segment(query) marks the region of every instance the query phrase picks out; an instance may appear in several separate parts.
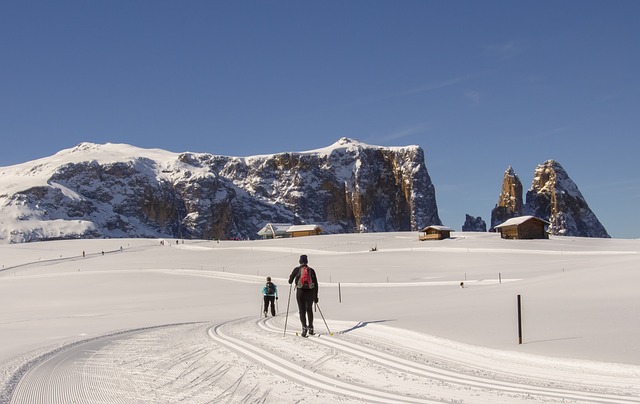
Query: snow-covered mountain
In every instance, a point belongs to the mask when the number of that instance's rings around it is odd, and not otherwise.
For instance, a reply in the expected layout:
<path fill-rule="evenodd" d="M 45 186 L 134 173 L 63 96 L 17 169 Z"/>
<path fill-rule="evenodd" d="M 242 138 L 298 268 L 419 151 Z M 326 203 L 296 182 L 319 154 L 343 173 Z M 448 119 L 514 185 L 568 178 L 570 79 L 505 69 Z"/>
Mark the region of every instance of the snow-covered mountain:
<path fill-rule="evenodd" d="M 522 215 L 531 215 L 550 221 L 548 230 L 550 234 L 555 235 L 610 238 L 607 231 L 590 208 L 577 186 L 558 162 L 553 160 L 548 160 L 536 167 L 531 187 L 526 194 L 526 204 L 522 200 L 522 186 L 517 175 L 510 166 L 505 172 L 500 197 L 491 215 L 491 229 L 510 218 Z"/>
<path fill-rule="evenodd" d="M 313 223 L 321 225 L 325 232 L 382 231 L 415 230 L 425 225 L 440 224 L 433 185 L 424 162 L 424 151 L 418 146 L 396 147 L 371 146 L 348 138 L 342 138 L 332 145 L 318 150 L 246 157 L 232 157 L 200 153 L 176 153 L 155 149 L 144 149 L 122 144 L 100 144 L 84 143 L 46 158 L 0 169 L 0 238 L 6 242 L 93 237 L 130 237 L 231 238 L 255 238 L 258 230 L 267 222 Z"/>

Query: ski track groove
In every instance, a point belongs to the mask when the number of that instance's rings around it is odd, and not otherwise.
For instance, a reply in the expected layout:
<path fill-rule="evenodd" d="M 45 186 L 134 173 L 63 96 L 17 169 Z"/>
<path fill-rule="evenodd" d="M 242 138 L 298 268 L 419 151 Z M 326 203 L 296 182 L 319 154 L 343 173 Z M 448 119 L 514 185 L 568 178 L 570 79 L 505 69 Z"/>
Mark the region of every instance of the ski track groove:
<path fill-rule="evenodd" d="M 334 349 L 332 349 L 330 353 L 328 353 L 318 360 L 307 367 L 310 370 L 315 372 L 316 371 L 321 368 L 323 364 L 330 360 L 334 358 L 338 355 L 338 351 Z"/>
<path fill-rule="evenodd" d="M 279 396 L 284 390 L 297 392 L 288 396 L 289 402 L 441 403 L 446 402 L 485 403 L 520 403 L 525 402 L 627 404 L 640 403 L 640 390 L 634 382 L 624 396 L 624 384 L 610 380 L 594 383 L 588 378 L 553 380 L 554 373 L 541 368 L 532 375 L 507 371 L 505 366 L 498 369 L 484 369 L 481 363 L 414 349 L 378 333 L 366 334 L 357 331 L 305 338 L 295 337 L 293 329 L 283 333 L 284 316 L 266 318 L 249 317 L 213 324 L 197 323 L 171 324 L 119 332 L 70 344 L 28 361 L 20 367 L 15 388 L 8 392 L 10 404 L 36 403 L 49 404 L 88 403 L 155 403 L 162 402 L 262 404 L 270 402 L 283 402 Z"/>
<path fill-rule="evenodd" d="M 440 380 L 444 382 L 465 385 L 472 387 L 502 391 L 515 394 L 529 394 L 534 397 L 545 397 L 563 400 L 574 400 L 580 402 L 605 403 L 636 403 L 640 402 L 637 398 L 615 394 L 604 394 L 591 391 L 583 391 L 569 388 L 547 387 L 509 382 L 466 375 L 461 371 L 454 372 L 444 369 L 435 368 L 431 365 L 427 365 L 401 358 L 376 350 L 353 343 L 340 338 L 324 337 L 325 338 L 312 339 L 315 343 L 322 344 L 343 352 L 356 355 L 371 361 L 376 361 L 383 365 L 420 376 Z M 256 322 L 260 328 L 276 333 L 283 333 L 282 329 L 274 326 L 267 319 L 261 319 Z"/>
<path fill-rule="evenodd" d="M 598 403 L 636 403 L 640 401 L 611 395 L 557 388 L 545 388 L 512 383 L 464 375 L 460 372 L 452 372 L 442 369 L 436 369 L 432 366 L 421 364 L 387 354 L 383 352 L 349 342 L 341 338 L 318 338 L 316 342 L 344 352 L 360 356 L 369 360 L 379 362 L 383 365 L 421 376 L 473 387 L 488 388 L 513 393 L 529 393 L 533 395 L 546 396 L 554 398 L 577 400 Z M 257 324 L 266 331 L 282 333 L 282 329 L 268 325 L 267 321 L 261 320 Z"/>
<path fill-rule="evenodd" d="M 292 380 L 339 395 L 345 395 L 372 403 L 431 403 L 442 402 L 441 400 L 407 397 L 403 395 L 391 393 L 371 387 L 364 387 L 358 384 L 354 384 L 316 373 L 304 367 L 281 358 L 267 351 L 226 334 L 221 328 L 228 325 L 248 320 L 242 319 L 228 322 L 209 328 L 209 334 L 215 341 L 252 359 Z"/>

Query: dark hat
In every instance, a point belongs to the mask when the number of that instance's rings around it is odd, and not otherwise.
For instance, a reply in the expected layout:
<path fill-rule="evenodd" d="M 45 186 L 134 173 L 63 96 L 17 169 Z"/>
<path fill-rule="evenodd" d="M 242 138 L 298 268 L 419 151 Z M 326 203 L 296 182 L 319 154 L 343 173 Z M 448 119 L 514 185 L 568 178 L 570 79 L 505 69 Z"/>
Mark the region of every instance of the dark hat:
<path fill-rule="evenodd" d="M 271 282 L 271 277 L 267 277 L 266 280 L 267 282 Z"/>
<path fill-rule="evenodd" d="M 307 264 L 308 262 L 308 260 L 307 255 L 301 255 L 299 261 L 300 264 Z"/>

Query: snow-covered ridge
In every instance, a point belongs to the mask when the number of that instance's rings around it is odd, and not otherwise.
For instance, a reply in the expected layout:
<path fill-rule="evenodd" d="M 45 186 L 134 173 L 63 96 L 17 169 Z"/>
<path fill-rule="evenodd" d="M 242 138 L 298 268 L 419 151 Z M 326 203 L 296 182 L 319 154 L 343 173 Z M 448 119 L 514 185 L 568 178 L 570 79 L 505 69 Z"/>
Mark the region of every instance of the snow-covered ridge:
<path fill-rule="evenodd" d="M 285 154 L 289 154 L 301 156 L 304 155 L 312 155 L 320 157 L 327 157 L 334 153 L 357 152 L 357 151 L 366 149 L 373 150 L 380 150 L 401 151 L 414 149 L 418 149 L 421 147 L 416 145 L 406 146 L 381 146 L 368 144 L 352 138 L 343 137 L 334 143 L 326 147 L 303 151 L 294 151 L 277 153 L 278 155 Z M 249 162 L 272 157 L 272 155 L 251 155 L 253 156 L 235 157 Z"/>
<path fill-rule="evenodd" d="M 117 144 L 113 143 L 99 144 L 84 142 L 72 148 L 62 150 L 52 156 L 11 166 L 0 167 L 0 188 L 3 194 L 9 194 L 33 187 L 47 185 L 51 177 L 63 167 L 76 164 L 107 165 L 118 163 L 127 163 L 141 167 L 145 166 L 153 172 L 159 174 L 185 167 L 178 160 L 179 154 L 159 149 L 146 149 L 124 144 Z"/>
<path fill-rule="evenodd" d="M 311 150 L 304 152 L 300 152 L 307 154 L 312 153 L 320 155 L 329 155 L 333 152 L 337 150 L 347 150 L 351 151 L 364 148 L 373 149 L 378 149 L 397 150 L 395 151 L 404 150 L 410 148 L 417 148 L 420 146 L 399 146 L 393 147 L 372 145 L 361 142 L 355 139 L 350 138 L 346 137 L 342 137 L 336 142 L 328 147 Z"/>
<path fill-rule="evenodd" d="M 62 150 L 51 156 L 11 166 L 0 167 L 0 175 L 29 171 L 34 175 L 38 174 L 47 175 L 58 166 L 62 164 L 77 163 L 89 161 L 94 161 L 99 164 L 107 164 L 119 162 L 134 162 L 141 159 L 149 159 L 154 161 L 161 167 L 168 168 L 180 155 L 187 154 L 202 157 L 206 156 L 245 160 L 251 160 L 269 158 L 274 155 L 270 154 L 245 156 L 230 156 L 201 152 L 185 152 L 179 153 L 155 148 L 149 149 L 121 143 L 110 143 L 100 144 L 88 142 L 83 142 L 74 147 Z M 280 154 L 297 154 L 301 155 L 308 154 L 322 155 L 326 156 L 337 150 L 378 149 L 395 150 L 395 151 L 420 148 L 416 145 L 391 147 L 372 145 L 351 138 L 343 137 L 331 145 L 323 148 L 297 152 L 293 151 L 276 153 Z"/>
<path fill-rule="evenodd" d="M 424 164 L 424 154 L 418 146 L 394 147 L 370 146 L 352 139 L 343 138 L 327 148 L 304 152 L 290 152 L 259 156 L 234 157 L 192 152 L 176 153 L 158 149 L 146 149 L 124 144 L 105 144 L 83 143 L 46 158 L 0 169 L 0 239 L 13 242 L 48 239 L 86 237 L 145 237 L 252 238 L 266 222 L 309 223 L 318 224 L 327 232 L 410 230 L 429 224 L 439 224 L 434 189 Z M 64 230 L 56 230 L 59 221 L 65 222 Z"/>

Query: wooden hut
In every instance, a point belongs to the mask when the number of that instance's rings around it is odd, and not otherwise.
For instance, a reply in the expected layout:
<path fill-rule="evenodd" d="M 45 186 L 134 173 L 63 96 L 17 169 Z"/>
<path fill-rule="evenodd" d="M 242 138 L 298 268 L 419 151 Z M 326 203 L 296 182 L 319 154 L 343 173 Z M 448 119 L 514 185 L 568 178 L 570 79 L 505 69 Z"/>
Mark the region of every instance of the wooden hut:
<path fill-rule="evenodd" d="M 306 236 L 319 235 L 322 231 L 321 227 L 317 225 L 291 225 L 287 231 L 288 235 L 292 237 L 301 237 Z"/>
<path fill-rule="evenodd" d="M 257 234 L 264 239 L 285 237 L 289 237 L 287 230 L 293 225 L 288 223 L 267 223 Z"/>
<path fill-rule="evenodd" d="M 437 225 L 428 226 L 421 230 L 422 234 L 418 237 L 420 241 L 429 240 L 442 240 L 450 237 L 450 233 L 455 230 L 449 227 Z"/>
<path fill-rule="evenodd" d="M 548 239 L 548 234 L 545 227 L 550 223 L 546 221 L 533 216 L 521 216 L 512 218 L 499 225 L 495 226 L 495 229 L 500 232 L 503 239 Z"/>

